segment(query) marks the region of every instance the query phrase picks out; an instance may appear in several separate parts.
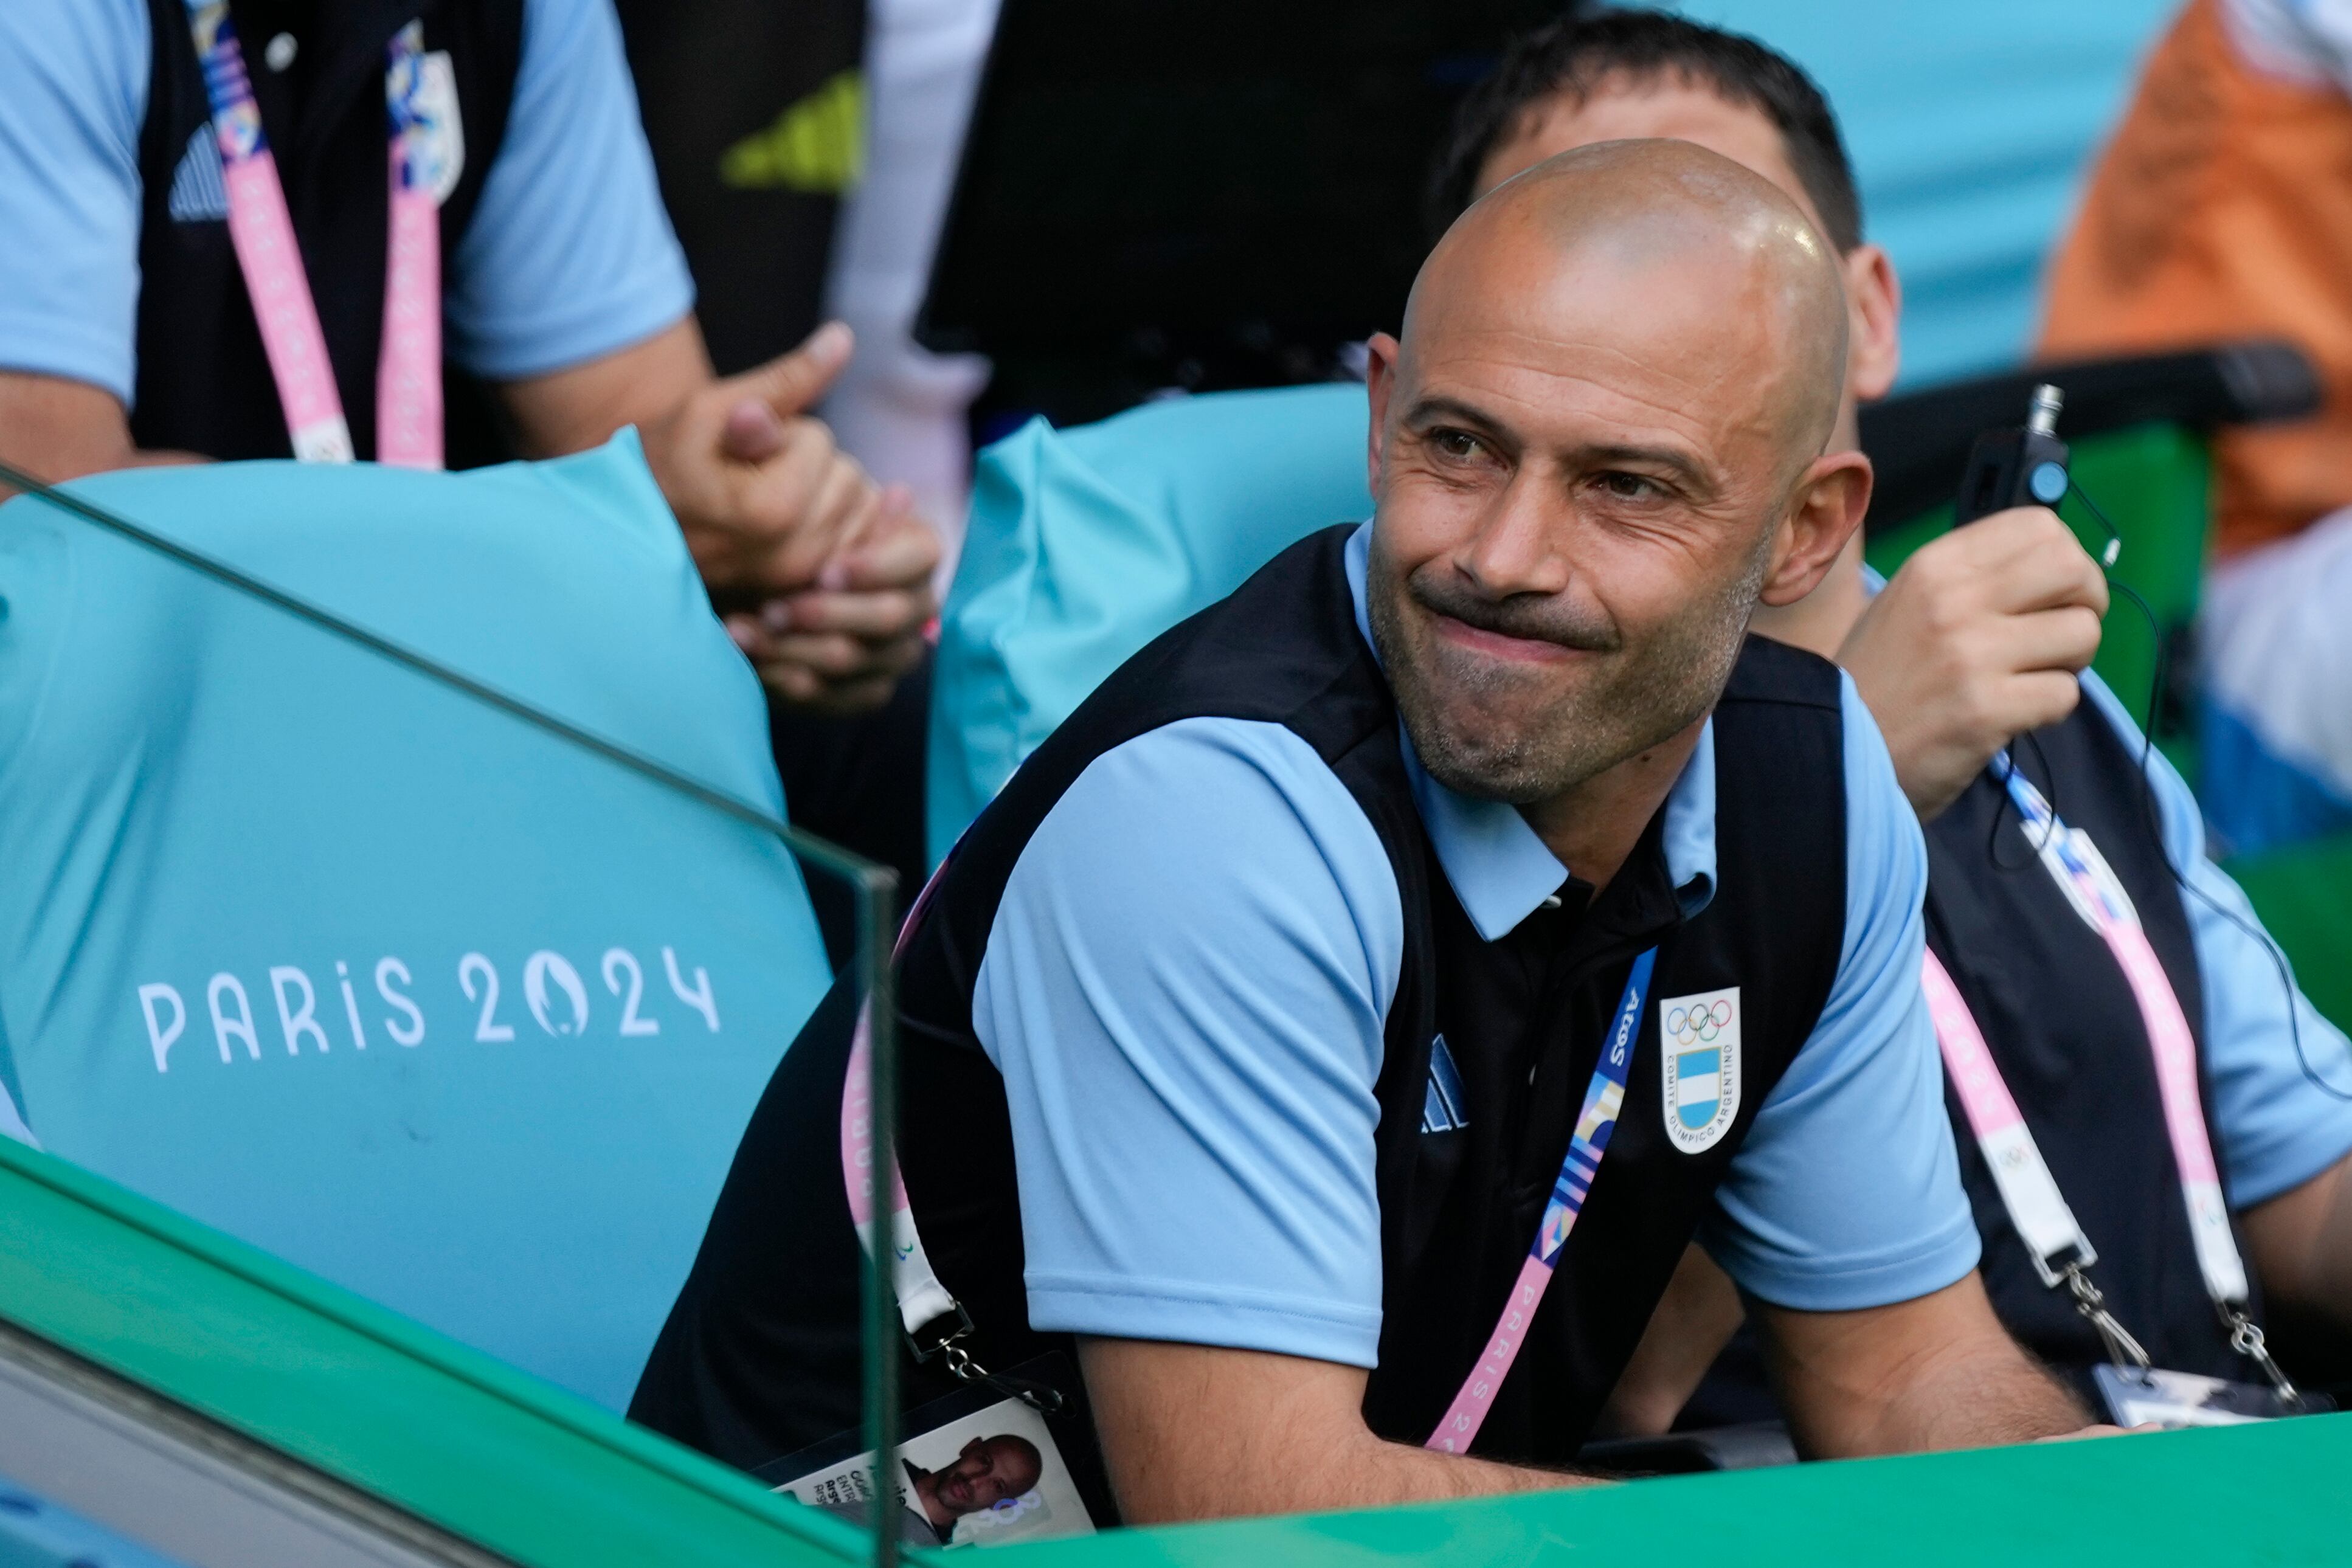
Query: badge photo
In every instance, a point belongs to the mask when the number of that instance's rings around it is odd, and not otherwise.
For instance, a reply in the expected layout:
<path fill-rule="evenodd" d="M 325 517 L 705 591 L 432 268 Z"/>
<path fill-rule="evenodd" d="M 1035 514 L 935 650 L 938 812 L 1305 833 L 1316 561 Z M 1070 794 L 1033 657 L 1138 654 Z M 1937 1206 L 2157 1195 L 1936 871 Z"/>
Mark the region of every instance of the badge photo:
<path fill-rule="evenodd" d="M 1737 1117 L 1740 1103 L 1740 1028 L 1739 987 L 1734 987 L 1664 999 L 1659 1005 L 1664 1126 L 1676 1147 L 1688 1154 L 1700 1154 L 1718 1143 Z"/>

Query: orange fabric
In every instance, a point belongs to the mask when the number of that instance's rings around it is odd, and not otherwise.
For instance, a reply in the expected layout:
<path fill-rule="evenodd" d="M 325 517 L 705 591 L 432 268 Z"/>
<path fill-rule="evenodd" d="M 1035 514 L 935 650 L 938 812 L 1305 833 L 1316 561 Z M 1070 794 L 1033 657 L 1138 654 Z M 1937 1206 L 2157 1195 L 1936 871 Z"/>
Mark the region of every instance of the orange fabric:
<path fill-rule="evenodd" d="M 2338 89 L 2278 80 L 2244 63 L 2213 0 L 2193 0 L 2157 50 L 2116 137 L 2100 161 L 2082 211 L 2053 267 L 2041 355 L 2054 359 L 2181 347 L 2231 338 L 2281 336 L 2300 344 L 2318 366 L 2327 399 L 2320 415 L 2291 424 L 2224 433 L 2216 444 L 2216 547 L 2226 555 L 2282 537 L 2352 501 L 2352 100 Z"/>

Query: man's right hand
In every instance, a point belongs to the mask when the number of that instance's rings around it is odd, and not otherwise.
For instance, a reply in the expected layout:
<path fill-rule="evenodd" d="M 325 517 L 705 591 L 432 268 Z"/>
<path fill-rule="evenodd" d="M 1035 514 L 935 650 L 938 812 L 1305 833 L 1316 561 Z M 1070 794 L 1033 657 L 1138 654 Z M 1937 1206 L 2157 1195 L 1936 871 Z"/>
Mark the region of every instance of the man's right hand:
<path fill-rule="evenodd" d="M 2095 655 L 2110 596 L 2100 569 L 2053 512 L 2037 507 L 2000 512 L 1953 530 L 1913 554 L 1855 623 L 1838 653 L 1886 739 L 1899 782 L 1923 822 L 1939 815 L 2014 736 L 2065 718 L 2080 699 L 2079 674 Z"/>

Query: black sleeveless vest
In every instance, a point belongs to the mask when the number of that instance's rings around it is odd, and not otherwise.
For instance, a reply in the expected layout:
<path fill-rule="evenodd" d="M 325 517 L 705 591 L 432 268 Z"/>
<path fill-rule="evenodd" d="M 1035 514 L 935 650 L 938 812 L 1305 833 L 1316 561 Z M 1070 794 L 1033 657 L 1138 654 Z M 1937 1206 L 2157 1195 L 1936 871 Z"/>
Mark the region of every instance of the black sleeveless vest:
<path fill-rule="evenodd" d="M 2002 786 L 1987 771 L 1927 829 L 1931 870 L 1926 917 L 1929 944 L 1960 990 L 2066 1201 L 2100 1256 L 2091 1273 L 2116 1317 L 2165 1368 L 2242 1378 L 2248 1364 L 2230 1351 L 2199 1270 L 2146 1035 L 2129 986 L 2103 940 L 2080 919 L 2038 860 Z M 2201 985 L 2181 895 L 2165 862 L 2136 757 L 2087 699 L 2069 719 L 2018 738 L 2011 754 L 2065 822 L 2090 834 L 2130 896 L 2197 1039 L 2203 1078 L 2204 1015 Z M 2106 1358 L 2101 1341 L 2063 1291 L 2044 1286 L 2013 1226 L 1948 1077 L 1946 1097 L 1964 1181 L 1982 1242 L 1981 1275 L 2000 1320 L 2032 1354 L 2089 1392 L 2089 1369 Z M 1741 1331 L 1675 1425 L 1697 1430 L 1778 1416 L 1752 1331 Z M 2202 1094 L 2211 1132 L 2210 1081 Z"/>
<path fill-rule="evenodd" d="M 1481 941 L 1448 885 L 1412 800 L 1392 696 L 1358 629 L 1342 563 L 1344 526 L 1292 546 L 1231 597 L 1168 632 L 1124 665 L 1041 747 L 965 836 L 908 942 L 899 972 L 904 1096 L 901 1156 L 909 1199 L 935 1268 L 979 1324 L 973 1354 L 1001 1370 L 1066 1343 L 1028 1328 L 1017 1186 L 1002 1083 L 971 1031 L 971 995 L 1004 883 L 1037 825 L 1091 760 L 1136 736 L 1190 716 L 1218 716 L 1284 724 L 1313 747 L 1353 796 L 1386 848 L 1404 910 L 1405 952 L 1377 1082 L 1376 1184 L 1381 1216 L 1383 1329 L 1364 1415 L 1383 1437 L 1418 1443 L 1429 1435 L 1486 1343 L 1553 1185 L 1617 998 L 1640 949 L 1660 952 L 1613 1142 L 1524 1349 L 1478 1437 L 1476 1453 L 1538 1463 L 1570 1459 L 1623 1366 L 1752 1119 L 1815 1025 L 1835 977 L 1844 932 L 1846 863 L 1842 718 L 1837 673 L 1809 654 L 1751 640 L 1716 713 L 1717 887 L 1706 909 L 1685 920 L 1664 867 L 1661 811 L 1622 873 L 1586 908 L 1580 883 L 1495 943 Z M 844 998 L 793 1048 L 751 1124 L 698 1260 L 642 1381 L 631 1415 L 734 1463 L 756 1466 L 856 1420 L 856 1246 L 840 1188 L 837 1120 L 845 1051 L 814 1042 L 847 1019 Z M 1685 1155 L 1666 1135 L 1657 1021 L 1664 998 L 1739 986 L 1745 1080 L 1736 1120 L 1711 1149 Z M 1441 1134 L 1422 1131 L 1433 1038 L 1442 1031 L 1461 1073 L 1464 1124 Z M 936 1365 L 906 1369 L 910 1403 L 946 1391 Z"/>
<path fill-rule="evenodd" d="M 2105 943 L 2075 913 L 2037 859 L 2002 787 L 1987 772 L 1929 828 L 1928 939 L 1962 993 L 2061 1190 L 2100 1257 L 2091 1273 L 2117 1317 L 2162 1366 L 2220 1376 L 2243 1376 L 2247 1364 L 2231 1353 L 2200 1275 L 2151 1054 L 2131 989 Z M 2200 979 L 2182 895 L 2165 861 L 2137 758 L 2087 699 L 2068 720 L 2022 737 L 2011 753 L 2065 822 L 2090 834 L 2130 896 L 2198 1040 L 2203 1076 L 2205 1018 Z M 2079 1372 L 2105 1358 L 2097 1336 L 2063 1295 L 2043 1285 L 2007 1215 L 1958 1101 L 1947 1092 L 1968 1191 L 1984 1245 L 1982 1275 L 2003 1323 L 2040 1358 Z M 2212 1103 L 2209 1079 L 2202 1087 L 2210 1134 Z"/>
<path fill-rule="evenodd" d="M 288 203 L 358 457 L 372 459 L 386 266 L 388 172 L 385 45 L 406 22 L 423 19 L 425 50 L 450 54 L 466 147 L 464 172 L 439 217 L 445 279 L 502 140 L 520 60 L 523 0 L 233 0 L 231 8 Z M 225 220 L 173 218 L 169 201 L 179 167 L 200 131 L 209 140 L 209 107 L 184 0 L 149 0 L 152 51 L 148 107 L 139 148 L 142 196 L 133 438 L 141 447 L 186 450 L 220 460 L 290 456 L 289 435 Z M 461 378 L 446 400 L 451 466 L 499 455 L 472 449 L 468 439 L 489 439 L 477 417 L 481 393 Z M 262 58 L 268 39 L 290 31 L 301 46 L 289 69 L 273 73 Z"/>

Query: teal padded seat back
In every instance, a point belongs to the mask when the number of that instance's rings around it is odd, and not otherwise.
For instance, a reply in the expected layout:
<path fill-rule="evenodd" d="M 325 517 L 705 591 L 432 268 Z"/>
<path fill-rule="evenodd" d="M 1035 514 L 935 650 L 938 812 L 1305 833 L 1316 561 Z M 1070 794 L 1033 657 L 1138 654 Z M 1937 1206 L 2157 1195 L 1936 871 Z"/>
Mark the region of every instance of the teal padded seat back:
<path fill-rule="evenodd" d="M 1286 545 L 1321 527 L 1370 515 L 1365 457 L 1367 403 L 1361 385 L 1330 384 L 1270 391 L 1220 393 L 1152 402 L 1097 423 L 1058 432 L 1038 420 L 982 453 L 962 557 L 942 617 L 929 731 L 927 840 L 934 864 L 1031 751 L 1111 672 L 1160 632 L 1227 594 Z"/>
<path fill-rule="evenodd" d="M 0 509 L 0 1087 L 45 1148 L 614 1409 L 622 1408 L 688 1267 L 744 1125 L 782 1051 L 830 980 L 800 872 L 774 839 L 27 497 Z M 82 482 L 78 494 L 765 810 L 782 810 L 758 685 L 714 618 L 676 527 L 629 435 L 595 454 L 459 476 L 263 464 L 135 471 Z"/>

